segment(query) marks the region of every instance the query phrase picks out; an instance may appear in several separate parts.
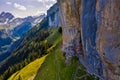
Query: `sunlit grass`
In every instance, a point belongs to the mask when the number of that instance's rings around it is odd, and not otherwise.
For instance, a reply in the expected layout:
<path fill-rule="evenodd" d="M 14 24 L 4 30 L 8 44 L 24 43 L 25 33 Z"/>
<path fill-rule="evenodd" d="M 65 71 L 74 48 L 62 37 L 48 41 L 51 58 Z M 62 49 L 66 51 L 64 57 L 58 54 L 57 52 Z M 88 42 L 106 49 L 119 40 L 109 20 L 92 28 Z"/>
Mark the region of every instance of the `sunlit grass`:
<path fill-rule="evenodd" d="M 22 80 L 27 80 L 31 78 L 35 78 L 34 77 L 37 73 L 38 69 L 42 66 L 41 65 L 44 61 L 47 55 L 42 57 L 38 59 L 37 59 L 29 64 L 25 67 L 19 71 L 13 74 L 8 80 L 19 80 L 20 77 Z"/>

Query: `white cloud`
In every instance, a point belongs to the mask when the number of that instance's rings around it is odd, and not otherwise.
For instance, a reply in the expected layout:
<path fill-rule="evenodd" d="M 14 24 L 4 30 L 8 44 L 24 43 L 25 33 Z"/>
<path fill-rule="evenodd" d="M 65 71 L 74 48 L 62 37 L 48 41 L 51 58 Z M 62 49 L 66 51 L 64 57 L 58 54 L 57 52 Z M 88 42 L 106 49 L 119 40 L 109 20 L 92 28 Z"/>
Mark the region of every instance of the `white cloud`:
<path fill-rule="evenodd" d="M 48 9 L 55 3 L 58 1 L 56 0 L 37 0 L 37 1 L 42 3 L 45 8 Z M 48 3 L 49 3 L 49 4 L 48 5 Z"/>
<path fill-rule="evenodd" d="M 35 6 L 31 5 L 27 5 L 28 8 L 35 8 Z"/>
<path fill-rule="evenodd" d="M 14 3 L 14 7 L 20 10 L 25 11 L 26 11 L 26 7 L 20 4 L 16 3 Z"/>
<path fill-rule="evenodd" d="M 47 13 L 44 11 L 40 11 L 38 10 L 35 15 L 39 15 Z"/>
<path fill-rule="evenodd" d="M 11 5 L 13 3 L 10 2 L 6 2 L 7 5 Z"/>
<path fill-rule="evenodd" d="M 56 0 L 36 0 L 39 2 L 56 2 Z"/>
<path fill-rule="evenodd" d="M 51 3 L 50 5 L 46 5 L 46 8 L 49 9 L 52 5 Z"/>
<path fill-rule="evenodd" d="M 37 0 L 38 2 L 42 2 L 42 0 Z"/>

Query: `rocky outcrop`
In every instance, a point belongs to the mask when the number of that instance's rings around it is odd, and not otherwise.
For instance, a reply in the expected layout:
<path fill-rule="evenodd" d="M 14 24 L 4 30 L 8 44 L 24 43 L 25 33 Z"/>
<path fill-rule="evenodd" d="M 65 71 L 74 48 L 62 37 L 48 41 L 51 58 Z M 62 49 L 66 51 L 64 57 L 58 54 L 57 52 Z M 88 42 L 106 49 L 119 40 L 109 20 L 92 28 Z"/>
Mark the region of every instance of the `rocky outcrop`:
<path fill-rule="evenodd" d="M 98 77 L 103 80 L 120 80 L 120 37 L 120 4 L 119 6 L 120 0 L 58 0 L 61 16 L 61 20 L 63 28 L 63 49 L 67 54 L 66 53 L 66 58 L 69 59 L 69 57 L 75 56 L 79 57 L 79 59 L 84 66 L 88 72 Z"/>
<path fill-rule="evenodd" d="M 0 23 L 7 23 L 11 21 L 14 17 L 11 13 L 6 12 L 2 12 L 0 15 Z"/>
<path fill-rule="evenodd" d="M 49 23 L 49 27 L 61 27 L 60 15 L 59 6 L 58 8 L 58 3 L 54 4 L 47 12 L 47 14 Z"/>

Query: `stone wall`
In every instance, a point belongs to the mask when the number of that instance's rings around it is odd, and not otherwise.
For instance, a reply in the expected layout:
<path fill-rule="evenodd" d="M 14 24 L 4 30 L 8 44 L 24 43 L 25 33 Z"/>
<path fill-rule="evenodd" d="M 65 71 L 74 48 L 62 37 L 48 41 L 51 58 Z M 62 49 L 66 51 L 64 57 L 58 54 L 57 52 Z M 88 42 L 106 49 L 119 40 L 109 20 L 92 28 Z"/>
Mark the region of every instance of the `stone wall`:
<path fill-rule="evenodd" d="M 119 2 L 120 4 L 120 0 L 58 0 L 61 16 L 63 31 L 63 50 L 70 56 L 75 56 L 79 57 L 79 59 L 89 73 L 93 74 L 103 80 L 120 80 L 120 36 L 120 7 Z"/>

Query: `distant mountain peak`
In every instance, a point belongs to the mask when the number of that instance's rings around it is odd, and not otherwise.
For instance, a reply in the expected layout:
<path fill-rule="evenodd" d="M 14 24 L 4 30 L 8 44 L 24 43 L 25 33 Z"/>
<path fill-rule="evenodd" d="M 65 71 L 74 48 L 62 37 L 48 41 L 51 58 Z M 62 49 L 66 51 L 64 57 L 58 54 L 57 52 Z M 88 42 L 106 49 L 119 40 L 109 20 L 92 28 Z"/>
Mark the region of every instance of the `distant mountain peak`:
<path fill-rule="evenodd" d="M 2 12 L 0 15 L 0 23 L 6 24 L 7 23 L 11 21 L 14 17 L 15 16 L 8 12 Z"/>

